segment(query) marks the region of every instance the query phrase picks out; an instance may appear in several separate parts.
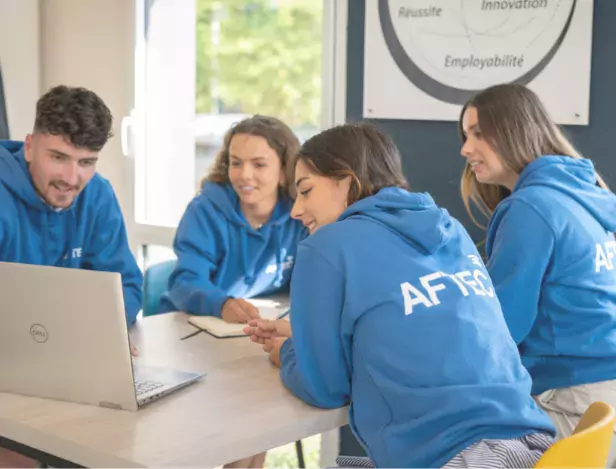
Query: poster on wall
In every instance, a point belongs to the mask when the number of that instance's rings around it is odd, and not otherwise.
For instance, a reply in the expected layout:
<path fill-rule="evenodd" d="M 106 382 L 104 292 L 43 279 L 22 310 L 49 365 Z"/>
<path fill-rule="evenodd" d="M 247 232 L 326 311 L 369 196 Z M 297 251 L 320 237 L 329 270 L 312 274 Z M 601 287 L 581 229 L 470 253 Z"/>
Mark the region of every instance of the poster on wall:
<path fill-rule="evenodd" d="M 538 94 L 554 120 L 559 124 L 588 125 L 592 40 L 593 0 L 366 0 L 363 115 L 367 118 L 457 121 L 462 105 L 477 92 L 497 83 L 517 83 L 527 86 Z"/>

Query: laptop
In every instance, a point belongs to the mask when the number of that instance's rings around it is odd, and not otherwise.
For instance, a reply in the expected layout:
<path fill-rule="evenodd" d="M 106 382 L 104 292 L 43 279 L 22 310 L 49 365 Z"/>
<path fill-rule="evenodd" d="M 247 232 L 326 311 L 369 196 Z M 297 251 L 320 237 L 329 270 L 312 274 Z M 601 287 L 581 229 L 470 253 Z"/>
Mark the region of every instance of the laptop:
<path fill-rule="evenodd" d="M 135 411 L 143 405 L 190 384 L 201 378 L 204 374 L 182 371 L 133 365 L 125 316 L 121 277 L 118 273 L 0 262 L 0 391 L 19 394 Z"/>

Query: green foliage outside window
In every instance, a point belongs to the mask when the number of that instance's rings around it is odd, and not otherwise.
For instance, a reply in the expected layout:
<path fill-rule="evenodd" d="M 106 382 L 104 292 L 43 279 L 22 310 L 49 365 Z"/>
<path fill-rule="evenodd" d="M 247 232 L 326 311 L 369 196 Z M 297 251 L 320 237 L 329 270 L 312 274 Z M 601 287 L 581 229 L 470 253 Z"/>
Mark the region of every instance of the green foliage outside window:
<path fill-rule="evenodd" d="M 197 0 L 197 112 L 211 114 L 225 113 L 264 114 L 278 117 L 294 128 L 319 127 L 321 107 L 322 13 L 322 0 Z"/>

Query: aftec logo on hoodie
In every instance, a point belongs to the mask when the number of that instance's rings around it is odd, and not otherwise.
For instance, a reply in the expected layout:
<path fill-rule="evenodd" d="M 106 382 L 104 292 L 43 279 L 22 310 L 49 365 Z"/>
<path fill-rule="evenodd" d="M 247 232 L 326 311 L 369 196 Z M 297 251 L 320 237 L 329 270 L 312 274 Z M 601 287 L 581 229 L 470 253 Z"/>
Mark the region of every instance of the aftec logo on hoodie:
<path fill-rule="evenodd" d="M 595 273 L 597 273 L 603 268 L 605 268 L 610 271 L 614 269 L 614 265 L 612 261 L 616 252 L 616 241 L 609 241 L 603 244 L 597 243 L 596 246 L 595 269 Z"/>
<path fill-rule="evenodd" d="M 290 255 L 288 255 L 285 260 L 281 264 L 281 268 L 283 272 L 293 267 L 294 261 L 294 257 Z M 276 272 L 278 268 L 276 264 L 271 264 L 267 266 L 266 270 L 266 274 L 272 274 Z"/>
<path fill-rule="evenodd" d="M 428 308 L 439 305 L 440 301 L 437 292 L 453 287 L 458 289 L 462 295 L 466 297 L 472 295 L 494 297 L 495 293 L 490 280 L 485 271 L 485 266 L 478 256 L 474 255 L 467 255 L 473 265 L 480 267 L 453 273 L 447 273 L 440 271 L 433 272 L 419 278 L 415 285 L 408 282 L 400 284 L 401 289 L 404 299 L 405 315 L 411 315 L 416 305 L 422 305 Z M 453 282 L 445 282 L 448 279 Z"/>
<path fill-rule="evenodd" d="M 80 247 L 76 247 L 78 248 L 73 248 L 69 253 L 65 254 L 64 259 L 65 260 L 67 260 L 69 258 L 69 254 L 72 259 L 77 259 L 82 257 L 82 248 Z"/>

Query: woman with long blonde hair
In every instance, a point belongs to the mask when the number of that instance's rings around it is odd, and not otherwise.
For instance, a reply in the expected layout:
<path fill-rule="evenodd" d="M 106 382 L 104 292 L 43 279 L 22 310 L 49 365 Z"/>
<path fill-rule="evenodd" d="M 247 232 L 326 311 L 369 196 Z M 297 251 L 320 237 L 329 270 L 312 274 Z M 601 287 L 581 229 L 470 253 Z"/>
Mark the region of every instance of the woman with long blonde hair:
<path fill-rule="evenodd" d="M 466 161 L 461 184 L 462 197 L 470 215 L 476 221 L 474 208 L 490 217 L 486 240 L 487 265 L 511 333 L 518 346 L 524 364 L 533 378 L 532 394 L 553 420 L 561 437 L 569 435 L 590 403 L 599 399 L 616 406 L 616 276 L 615 263 L 616 198 L 597 173 L 591 161 L 581 156 L 551 119 L 536 94 L 522 86 L 507 84 L 492 87 L 480 92 L 464 106 L 459 123 L 463 144 L 461 152 Z"/>

